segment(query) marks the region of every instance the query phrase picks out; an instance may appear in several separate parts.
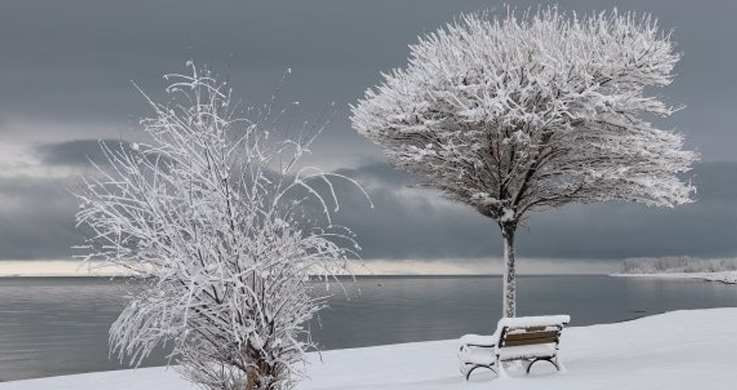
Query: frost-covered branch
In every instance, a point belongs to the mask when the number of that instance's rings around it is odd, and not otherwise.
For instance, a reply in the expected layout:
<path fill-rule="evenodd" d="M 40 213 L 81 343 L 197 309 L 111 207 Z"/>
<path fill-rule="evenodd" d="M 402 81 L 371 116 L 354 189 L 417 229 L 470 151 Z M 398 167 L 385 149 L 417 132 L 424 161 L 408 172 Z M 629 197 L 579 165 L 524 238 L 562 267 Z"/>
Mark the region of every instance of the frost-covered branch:
<path fill-rule="evenodd" d="M 84 179 L 84 190 L 76 194 L 81 202 L 76 222 L 90 231 L 87 260 L 100 260 L 127 268 L 145 282 L 131 291 L 132 299 L 110 330 L 111 350 L 136 365 L 154 349 L 166 343 L 173 345 L 172 358 L 178 361 L 186 377 L 210 389 L 287 389 L 293 386 L 306 350 L 313 347 L 305 324 L 324 304 L 323 294 L 313 294 L 312 275 L 329 282 L 336 275 L 345 273 L 347 261 L 354 256 L 357 246 L 351 231 L 330 225 L 331 205 L 337 206 L 337 198 L 332 190 L 326 195 L 316 185 L 332 185 L 332 179 L 349 179 L 312 168 L 307 171 L 298 164 L 315 137 L 305 132 L 287 138 L 274 121 L 271 103 L 259 110 L 245 110 L 233 103 L 230 87 L 190 64 L 192 73 L 167 75 L 172 103 L 160 104 L 148 99 L 155 115 L 140 122 L 150 141 L 122 151 L 101 144 L 109 164 L 97 167 L 97 174 Z M 324 215 L 322 226 L 307 221 L 307 201 L 318 205 Z"/>

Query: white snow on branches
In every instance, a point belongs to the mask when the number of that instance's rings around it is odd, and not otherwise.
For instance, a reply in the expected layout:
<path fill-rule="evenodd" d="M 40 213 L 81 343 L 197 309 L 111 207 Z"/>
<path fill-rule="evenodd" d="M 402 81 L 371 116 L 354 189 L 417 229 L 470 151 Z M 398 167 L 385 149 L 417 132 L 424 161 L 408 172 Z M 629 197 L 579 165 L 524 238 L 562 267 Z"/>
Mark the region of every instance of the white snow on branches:
<path fill-rule="evenodd" d="M 323 306 L 325 293 L 316 294 L 310 276 L 318 276 L 328 283 L 335 275 L 345 273 L 346 262 L 355 255 L 356 243 L 350 230 L 330 225 L 330 203 L 337 205 L 331 179 L 353 180 L 297 164 L 321 129 L 306 129 L 294 138 L 278 138 L 278 124 L 273 121 L 271 104 L 256 110 L 241 109 L 232 100 L 229 85 L 217 81 L 209 71 L 201 72 L 190 62 L 192 73 L 166 75 L 171 103 L 164 105 L 148 100 L 156 115 L 141 122 L 151 142 L 125 150 L 114 150 L 102 144 L 110 166 L 99 166 L 97 175 L 85 178 L 84 190 L 77 194 L 82 206 L 77 215 L 78 224 L 90 230 L 87 260 L 101 260 L 129 269 L 146 284 L 133 284 L 132 299 L 110 330 L 111 351 L 136 364 L 158 346 L 168 343 L 173 346 L 172 356 L 189 379 L 211 389 L 284 389 L 293 387 L 306 349 L 313 347 L 305 323 Z M 319 224 L 306 217 L 305 202 L 316 200 L 326 222 Z M 313 184 L 330 189 L 327 199 Z"/>
<path fill-rule="evenodd" d="M 669 35 L 661 32 L 655 18 L 614 11 L 582 17 L 548 8 L 520 14 L 512 10 L 498 19 L 487 14 L 462 15 L 458 21 L 420 38 L 412 47 L 408 65 L 384 75 L 384 83 L 369 90 L 352 110 L 352 125 L 360 133 L 385 148 L 388 158 L 397 166 L 426 179 L 428 185 L 440 189 L 451 198 L 472 205 L 486 216 L 512 223 L 524 217 L 528 211 L 558 206 L 573 201 L 623 200 L 670 207 L 691 201 L 692 184 L 680 180 L 677 174 L 689 171 L 698 154 L 683 150 L 683 136 L 657 128 L 643 118 L 650 116 L 668 117 L 676 110 L 649 93 L 672 82 L 674 66 L 679 59 Z"/>

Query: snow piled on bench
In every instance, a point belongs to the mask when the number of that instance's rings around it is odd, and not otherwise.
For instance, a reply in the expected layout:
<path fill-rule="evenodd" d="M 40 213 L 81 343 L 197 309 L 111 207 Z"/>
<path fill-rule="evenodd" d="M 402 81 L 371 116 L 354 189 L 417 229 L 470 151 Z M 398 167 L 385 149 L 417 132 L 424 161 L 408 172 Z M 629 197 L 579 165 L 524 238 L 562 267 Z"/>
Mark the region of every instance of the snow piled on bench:
<path fill-rule="evenodd" d="M 567 369 L 566 373 L 557 374 L 543 363 L 533 369 L 533 374 L 527 377 L 510 369 L 511 378 L 494 379 L 491 372 L 476 373 L 467 384 L 458 371 L 456 356 L 458 339 L 330 351 L 322 353 L 322 361 L 316 353 L 310 356 L 309 378 L 297 390 L 454 390 L 483 389 L 518 390 L 615 390 L 689 389 L 732 390 L 737 382 L 737 373 L 734 369 L 734 352 L 737 348 L 737 308 L 673 312 L 621 323 L 567 328 L 563 333 L 560 346 L 560 357 Z M 174 371 L 161 368 L 145 368 L 4 383 L 0 383 L 0 390 L 196 390 L 193 386 L 178 378 Z"/>
<path fill-rule="evenodd" d="M 498 326 L 500 328 L 505 326 L 509 328 L 517 328 L 540 327 L 564 325 L 570 322 L 570 317 L 567 315 L 552 315 L 548 316 L 532 316 L 508 318 L 499 319 Z"/>
<path fill-rule="evenodd" d="M 467 334 L 461 337 L 458 343 L 462 345 L 481 346 L 487 346 L 485 347 L 495 346 L 499 336 L 495 333 L 490 335 Z"/>

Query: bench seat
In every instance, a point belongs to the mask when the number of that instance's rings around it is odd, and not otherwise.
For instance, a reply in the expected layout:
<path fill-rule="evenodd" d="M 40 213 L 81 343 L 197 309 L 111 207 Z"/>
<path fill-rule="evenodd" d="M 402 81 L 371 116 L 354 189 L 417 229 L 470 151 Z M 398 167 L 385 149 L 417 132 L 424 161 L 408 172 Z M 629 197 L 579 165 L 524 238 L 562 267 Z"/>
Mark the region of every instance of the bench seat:
<path fill-rule="evenodd" d="M 557 353 L 557 348 L 555 344 L 539 344 L 537 345 L 516 346 L 499 349 L 499 360 L 502 361 L 515 360 L 532 359 L 540 357 L 554 357 Z"/>

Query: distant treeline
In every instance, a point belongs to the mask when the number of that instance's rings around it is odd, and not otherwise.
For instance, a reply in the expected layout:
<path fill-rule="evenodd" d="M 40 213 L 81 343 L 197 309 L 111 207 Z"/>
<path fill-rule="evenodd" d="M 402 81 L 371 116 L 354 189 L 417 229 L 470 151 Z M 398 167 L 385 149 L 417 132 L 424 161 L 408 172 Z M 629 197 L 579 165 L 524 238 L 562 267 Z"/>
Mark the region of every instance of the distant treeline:
<path fill-rule="evenodd" d="M 623 261 L 622 272 L 631 274 L 640 273 L 666 273 L 689 272 L 708 272 L 731 271 L 737 270 L 737 258 L 709 259 L 705 259 L 686 256 L 669 256 L 665 257 L 648 257 L 628 258 Z"/>

